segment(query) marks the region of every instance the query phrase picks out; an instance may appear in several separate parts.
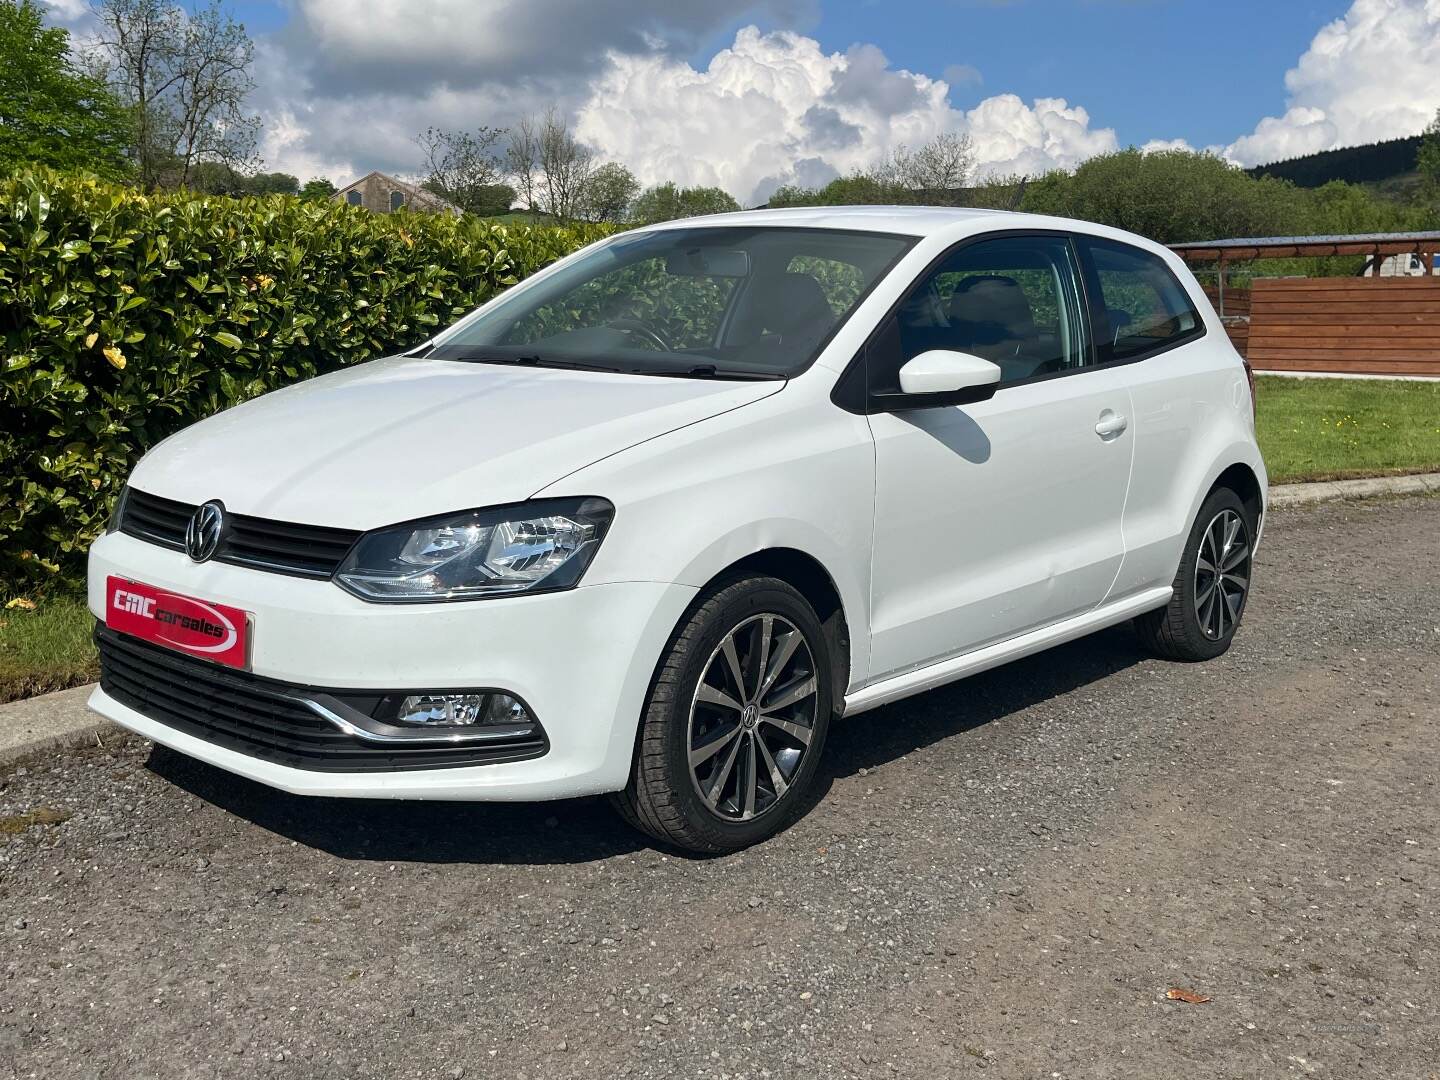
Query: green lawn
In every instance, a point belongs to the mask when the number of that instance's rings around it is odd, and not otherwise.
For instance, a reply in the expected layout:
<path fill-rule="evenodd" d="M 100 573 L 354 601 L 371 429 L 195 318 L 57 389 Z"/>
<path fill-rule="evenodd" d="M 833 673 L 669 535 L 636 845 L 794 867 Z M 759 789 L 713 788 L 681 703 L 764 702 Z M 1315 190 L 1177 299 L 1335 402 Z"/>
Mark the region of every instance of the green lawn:
<path fill-rule="evenodd" d="M 1440 471 L 1440 383 L 1379 380 L 1305 379 L 1261 375 L 1257 380 L 1257 432 L 1272 484 Z"/>
<path fill-rule="evenodd" d="M 95 653 L 90 637 L 93 619 L 81 598 L 70 595 L 35 600 L 33 610 L 0 605 L 0 703 L 93 681 L 98 675 Z"/>
<path fill-rule="evenodd" d="M 1261 376 L 1257 381 L 1257 426 L 1272 483 L 1433 471 L 1440 471 L 1440 383 L 1353 380 L 1299 379 Z M 83 600 L 74 592 L 33 599 L 34 610 L 5 606 L 9 598 L 0 588 L 0 703 L 92 681 L 98 674 L 90 636 L 93 622 Z"/>

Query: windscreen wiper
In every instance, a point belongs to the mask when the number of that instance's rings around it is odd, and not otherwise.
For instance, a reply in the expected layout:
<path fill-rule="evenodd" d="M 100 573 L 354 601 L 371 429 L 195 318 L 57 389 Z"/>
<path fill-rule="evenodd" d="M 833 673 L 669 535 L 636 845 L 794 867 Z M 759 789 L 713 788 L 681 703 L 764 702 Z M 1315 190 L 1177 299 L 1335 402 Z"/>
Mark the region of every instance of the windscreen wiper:
<path fill-rule="evenodd" d="M 660 369 L 650 373 L 664 376 L 694 378 L 713 378 L 726 380 L 771 381 L 785 378 L 785 376 L 775 372 L 761 372 L 724 368 L 720 368 L 713 364 L 703 364 L 691 367 L 687 370 L 669 369 Z"/>
<path fill-rule="evenodd" d="M 621 373 L 625 370 L 618 367 L 532 355 L 488 354 L 465 355 L 455 359 L 461 362 L 501 364 L 510 364 L 518 366 Z"/>

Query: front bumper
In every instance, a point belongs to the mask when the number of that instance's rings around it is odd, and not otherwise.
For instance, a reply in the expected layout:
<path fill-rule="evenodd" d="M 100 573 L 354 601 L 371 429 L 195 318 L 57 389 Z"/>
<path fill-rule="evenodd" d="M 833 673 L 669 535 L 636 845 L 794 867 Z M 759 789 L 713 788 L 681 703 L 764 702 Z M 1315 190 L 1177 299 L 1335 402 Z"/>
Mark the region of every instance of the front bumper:
<path fill-rule="evenodd" d="M 478 686 L 502 688 L 528 702 L 549 736 L 549 752 L 532 760 L 397 771 L 323 772 L 266 761 L 213 743 L 144 715 L 97 688 L 88 702 L 95 712 L 173 749 L 266 784 L 298 794 L 452 800 L 540 800 L 619 790 L 627 783 L 637 724 L 658 657 L 697 590 L 689 586 L 644 582 L 584 586 L 565 592 L 457 603 L 390 605 L 364 603 L 328 581 L 307 581 L 216 563 L 195 564 L 183 555 L 118 533 L 99 539 L 90 555 L 89 605 L 103 619 L 106 577 L 114 575 L 241 608 L 253 615 L 252 670 L 257 675 L 286 682 L 360 690 L 410 688 L 420 690 Z"/>

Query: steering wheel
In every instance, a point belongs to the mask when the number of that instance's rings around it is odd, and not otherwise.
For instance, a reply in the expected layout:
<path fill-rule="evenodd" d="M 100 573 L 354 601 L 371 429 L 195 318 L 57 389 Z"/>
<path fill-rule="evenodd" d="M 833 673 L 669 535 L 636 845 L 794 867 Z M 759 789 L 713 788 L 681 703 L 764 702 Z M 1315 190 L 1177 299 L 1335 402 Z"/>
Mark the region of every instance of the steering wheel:
<path fill-rule="evenodd" d="M 629 334 L 637 334 L 647 339 L 658 347 L 662 352 L 673 352 L 674 350 L 670 343 L 653 327 L 636 318 L 622 317 L 609 321 L 606 325 L 610 328 L 616 329 Z"/>

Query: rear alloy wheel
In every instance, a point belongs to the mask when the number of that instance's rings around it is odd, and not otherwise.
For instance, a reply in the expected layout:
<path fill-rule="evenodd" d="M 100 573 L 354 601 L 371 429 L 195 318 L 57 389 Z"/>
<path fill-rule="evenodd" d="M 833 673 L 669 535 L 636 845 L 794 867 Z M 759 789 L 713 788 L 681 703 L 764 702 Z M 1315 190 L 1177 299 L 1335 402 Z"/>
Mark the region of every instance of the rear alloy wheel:
<path fill-rule="evenodd" d="M 1172 599 L 1167 606 L 1136 618 L 1135 626 L 1143 642 L 1162 657 L 1190 661 L 1211 659 L 1227 651 L 1240 622 L 1250 590 L 1252 572 L 1253 528 L 1248 510 L 1237 494 L 1228 488 L 1218 488 L 1207 497 L 1193 525 L 1173 586 Z"/>
<path fill-rule="evenodd" d="M 1214 516 L 1205 530 L 1195 559 L 1195 580 L 1193 586 L 1196 620 L 1204 636 L 1210 641 L 1220 641 L 1234 632 L 1244 605 L 1249 584 L 1251 558 L 1248 531 L 1240 514 L 1228 507 Z"/>
<path fill-rule="evenodd" d="M 676 636 L 654 682 L 640 732 L 631 783 L 615 800 L 626 819 L 657 838 L 691 850 L 714 853 L 737 850 L 766 838 L 783 828 L 801 809 L 823 745 L 832 704 L 830 660 L 825 636 L 813 611 L 797 591 L 776 578 L 753 577 L 724 586 L 698 605 Z"/>

